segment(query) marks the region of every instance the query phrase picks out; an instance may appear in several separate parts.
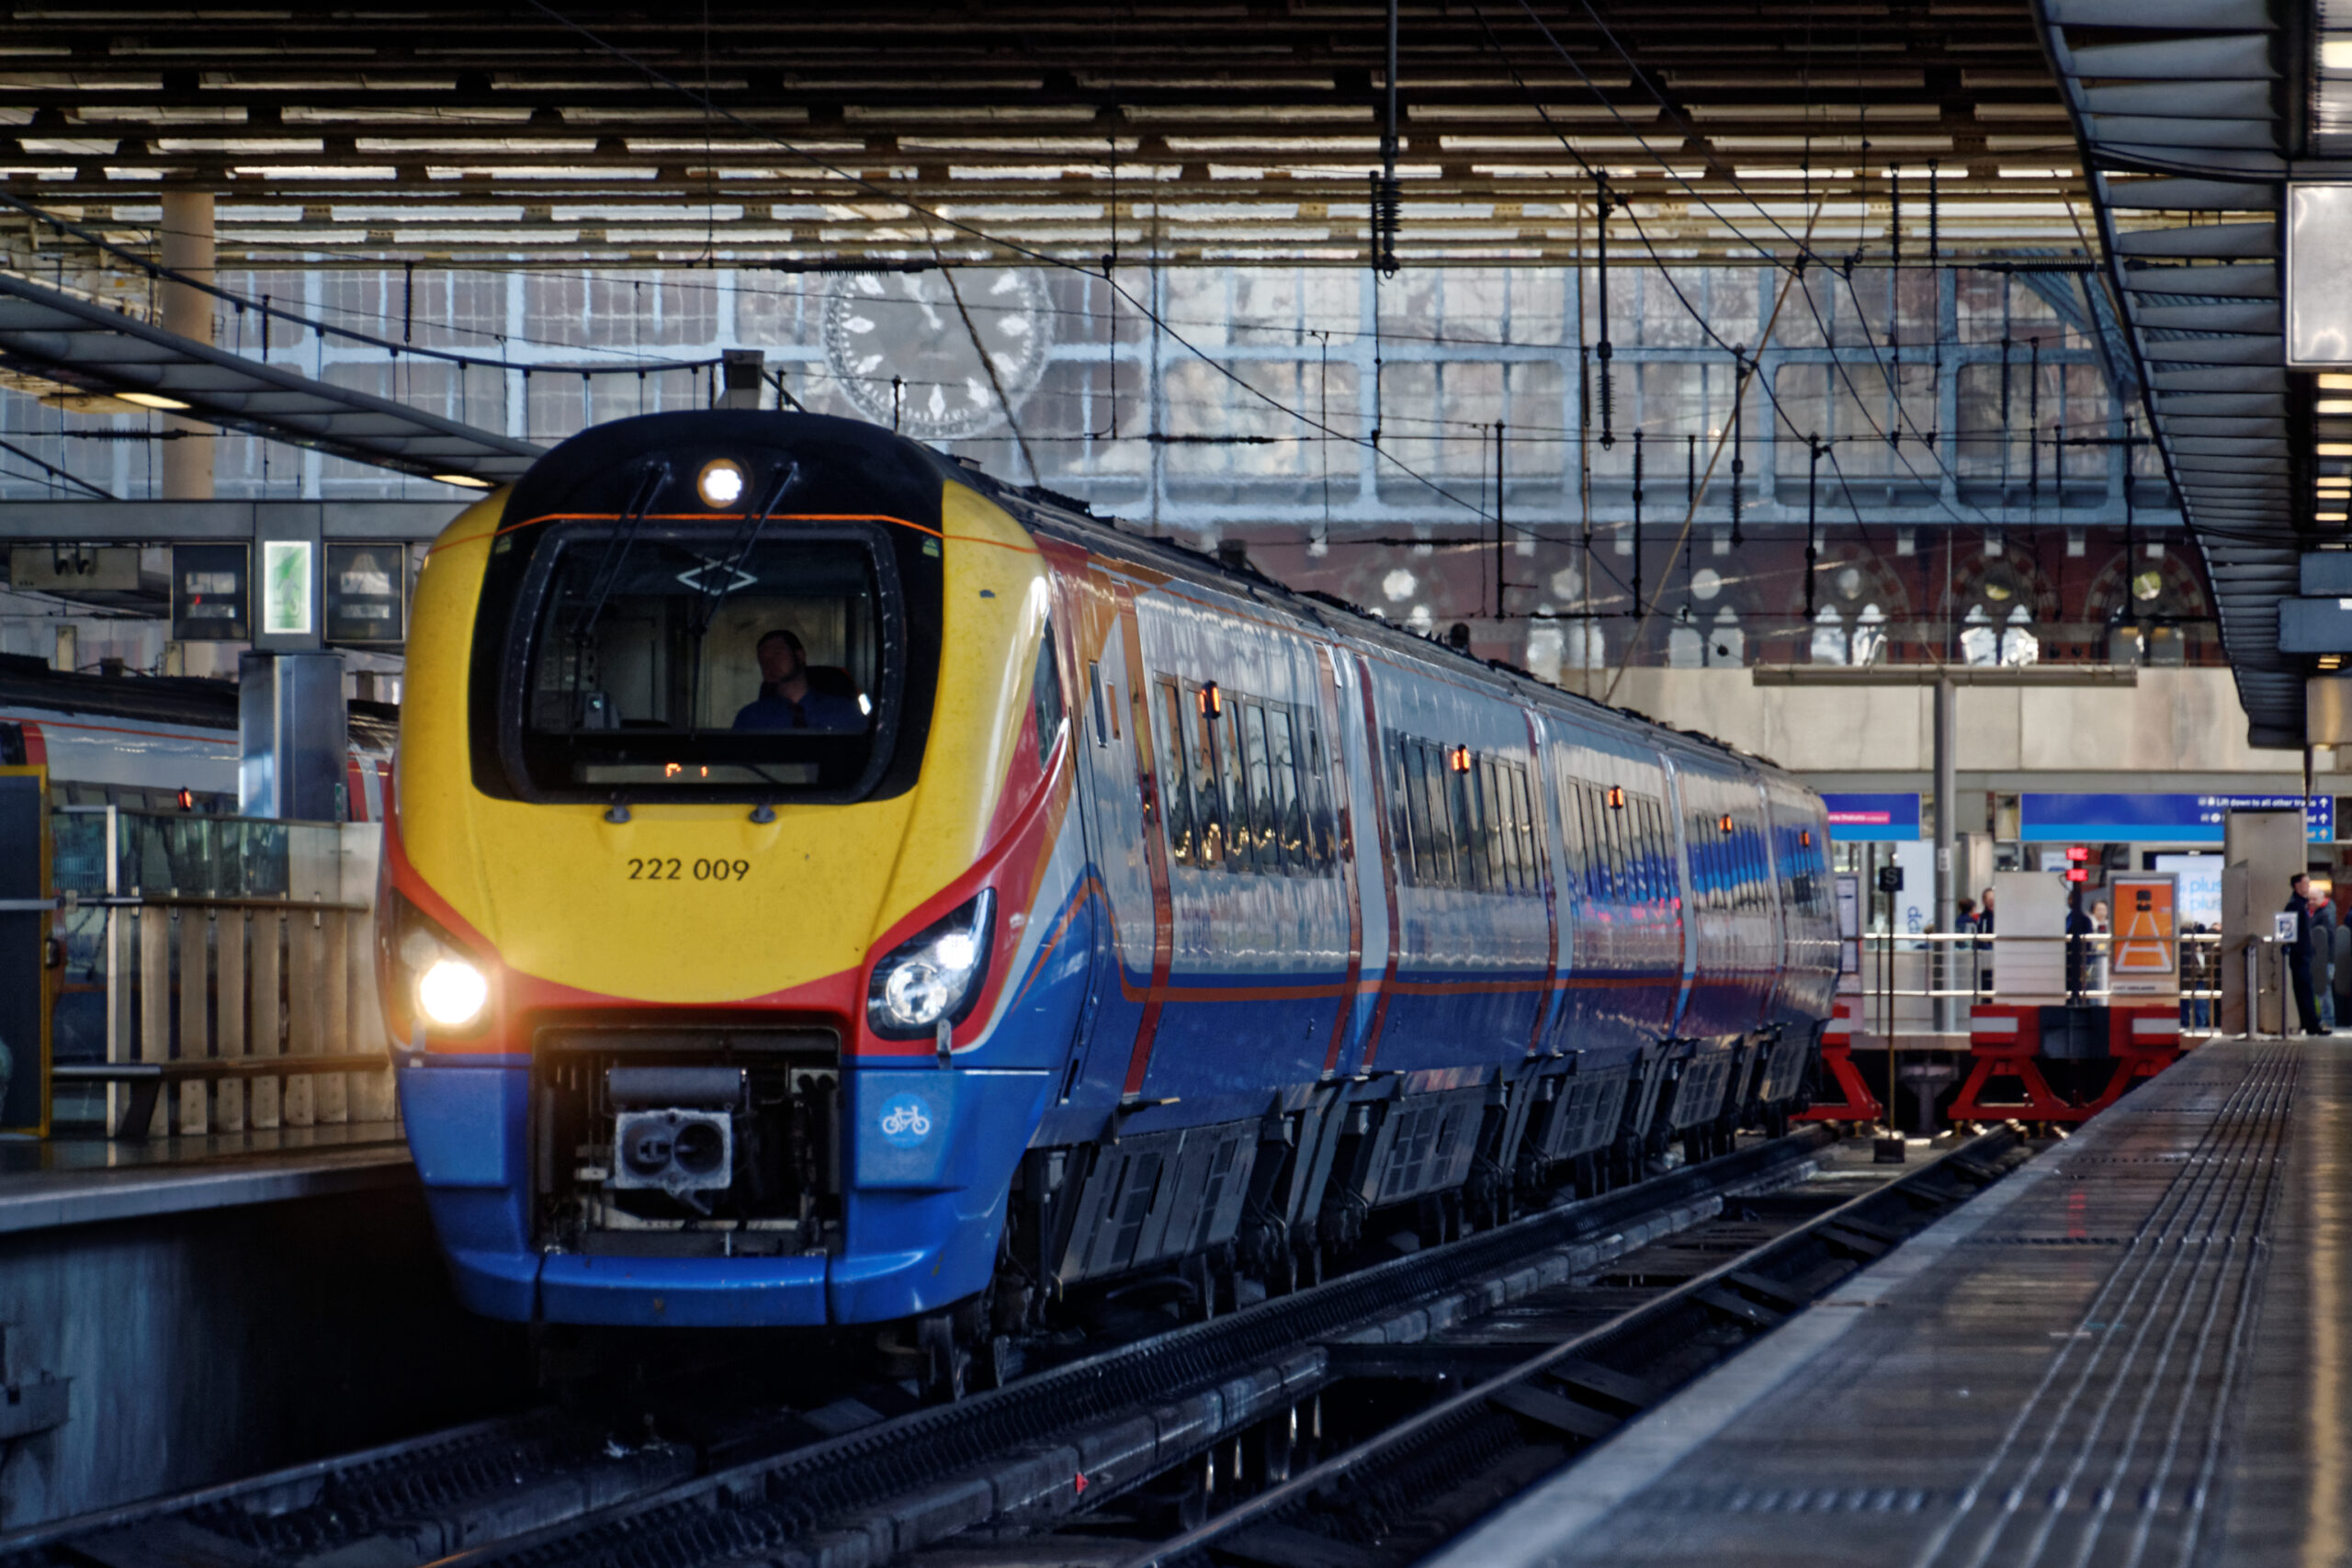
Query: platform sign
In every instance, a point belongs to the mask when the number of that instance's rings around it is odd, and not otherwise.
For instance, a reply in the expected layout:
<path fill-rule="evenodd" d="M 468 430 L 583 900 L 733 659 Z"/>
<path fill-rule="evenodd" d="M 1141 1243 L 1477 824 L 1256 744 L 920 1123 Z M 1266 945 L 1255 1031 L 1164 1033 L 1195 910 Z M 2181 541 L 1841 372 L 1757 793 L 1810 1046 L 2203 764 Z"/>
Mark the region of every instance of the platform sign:
<path fill-rule="evenodd" d="M 2116 875 L 2108 886 L 2112 903 L 2109 988 L 2116 995 L 2172 995 L 2179 987 L 2177 886 L 2168 874 L 2134 874 Z"/>
<path fill-rule="evenodd" d="M 261 632 L 266 637 L 308 637 L 314 630 L 314 558 L 317 547 L 310 540 L 265 540 L 261 545 Z"/>
<path fill-rule="evenodd" d="M 2184 854 L 2158 854 L 2153 857 L 2153 870 L 2174 876 L 2176 882 L 2177 919 L 2186 928 L 2219 929 L 2222 922 L 2222 855 L 2188 853 Z"/>
<path fill-rule="evenodd" d="M 1833 840 L 1842 842 L 1918 840 L 1921 837 L 1921 796 L 1916 793 L 1826 793 L 1823 795 Z"/>
<path fill-rule="evenodd" d="M 2306 810 L 2308 840 L 2317 843 L 2334 842 L 2334 796 L 2290 795 L 2109 794 L 2025 793 L 2019 795 L 2019 838 L 2030 843 L 2112 843 L 2148 842 L 2222 845 L 2229 812 L 2244 810 Z"/>
<path fill-rule="evenodd" d="M 403 640 L 407 557 L 403 547 L 396 543 L 325 546 L 324 638 L 331 643 L 398 644 Z"/>
<path fill-rule="evenodd" d="M 172 547 L 172 638 L 178 641 L 246 641 L 251 637 L 248 615 L 249 550 L 243 544 L 176 545 Z"/>

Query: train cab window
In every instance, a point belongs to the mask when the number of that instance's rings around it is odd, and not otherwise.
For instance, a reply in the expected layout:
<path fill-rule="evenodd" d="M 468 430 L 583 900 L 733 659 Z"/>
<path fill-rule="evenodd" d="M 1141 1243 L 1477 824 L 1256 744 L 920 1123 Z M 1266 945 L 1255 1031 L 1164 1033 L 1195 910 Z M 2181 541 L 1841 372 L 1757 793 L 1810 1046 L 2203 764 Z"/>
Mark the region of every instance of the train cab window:
<path fill-rule="evenodd" d="M 656 795 L 859 798 L 872 790 L 889 763 L 908 690 L 908 636 L 895 558 L 865 532 L 746 540 L 728 530 L 620 529 L 598 525 L 549 530 L 513 592 L 512 676 L 499 683 L 500 750 L 515 785 L 593 798 Z M 931 676 L 921 683 L 926 722 Z M 495 607 L 486 589 L 484 624 Z"/>
<path fill-rule="evenodd" d="M 1063 697 L 1057 667 L 1053 627 L 1049 621 L 1044 629 L 1033 682 L 1032 698 L 1040 767 L 1048 764 L 1063 722 Z"/>
<path fill-rule="evenodd" d="M 1099 661 L 1089 661 L 1088 668 L 1089 696 L 1092 709 L 1094 741 L 1098 747 L 1107 746 L 1111 738 L 1108 718 L 1106 715 L 1102 680 Z"/>
<path fill-rule="evenodd" d="M 1157 758 L 1162 820 L 1170 859 L 1178 865 L 1194 864 L 1193 783 L 1188 760 L 1184 699 L 1173 681 L 1159 683 L 1160 721 Z"/>

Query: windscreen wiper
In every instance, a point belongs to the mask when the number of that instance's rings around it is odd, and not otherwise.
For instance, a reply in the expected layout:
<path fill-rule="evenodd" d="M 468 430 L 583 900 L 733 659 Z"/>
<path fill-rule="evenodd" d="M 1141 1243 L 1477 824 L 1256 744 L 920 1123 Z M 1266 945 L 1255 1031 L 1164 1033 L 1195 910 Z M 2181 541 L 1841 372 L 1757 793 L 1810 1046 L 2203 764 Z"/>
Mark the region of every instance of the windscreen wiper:
<path fill-rule="evenodd" d="M 591 577 L 591 599 L 587 609 L 571 634 L 571 641 L 584 654 L 610 597 L 617 586 L 650 507 L 671 476 L 667 460 L 654 459 L 645 466 L 631 497 Z"/>
<path fill-rule="evenodd" d="M 689 696 L 689 739 L 698 735 L 700 690 L 704 673 L 703 644 L 727 598 L 739 584 L 743 566 L 758 542 L 765 525 L 800 476 L 800 467 L 796 460 L 777 474 L 763 504 L 748 517 L 729 558 L 712 562 L 695 575 L 706 580 L 698 593 L 696 615 L 689 628 L 693 645 L 692 671 Z M 714 566 L 718 571 L 715 589 L 707 581 Z"/>

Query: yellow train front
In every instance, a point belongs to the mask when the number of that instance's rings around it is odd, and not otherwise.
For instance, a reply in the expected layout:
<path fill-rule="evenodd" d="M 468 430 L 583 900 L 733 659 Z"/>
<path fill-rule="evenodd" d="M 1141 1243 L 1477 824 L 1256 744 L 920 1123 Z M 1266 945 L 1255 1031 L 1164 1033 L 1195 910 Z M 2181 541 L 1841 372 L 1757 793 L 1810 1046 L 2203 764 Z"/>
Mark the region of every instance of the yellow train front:
<path fill-rule="evenodd" d="M 549 454 L 512 491 L 468 511 L 435 546 L 418 585 L 382 899 L 380 952 L 410 1142 L 463 1299 L 477 1311 L 515 1320 L 707 1326 L 876 1322 L 936 1312 L 989 1282 L 1011 1176 L 1050 1094 L 1084 998 L 1083 964 L 1059 962 L 1023 924 L 1052 864 L 1070 788 L 1053 747 L 1062 707 L 1046 635 L 1049 573 L 1033 538 L 934 454 L 870 426 L 815 417 L 715 412 L 648 416 L 594 429 Z"/>

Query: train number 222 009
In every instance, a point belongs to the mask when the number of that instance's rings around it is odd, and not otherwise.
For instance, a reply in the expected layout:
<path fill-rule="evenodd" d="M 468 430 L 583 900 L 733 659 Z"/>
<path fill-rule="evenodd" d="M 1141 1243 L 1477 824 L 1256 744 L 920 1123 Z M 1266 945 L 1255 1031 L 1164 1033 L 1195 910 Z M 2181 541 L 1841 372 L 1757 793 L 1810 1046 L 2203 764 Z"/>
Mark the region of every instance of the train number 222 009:
<path fill-rule="evenodd" d="M 648 858 L 629 857 L 628 880 L 673 881 L 690 878 L 702 882 L 723 882 L 747 880 L 752 867 L 751 862 L 743 859 L 698 859 L 689 862 L 674 857 L 656 857 Z"/>

